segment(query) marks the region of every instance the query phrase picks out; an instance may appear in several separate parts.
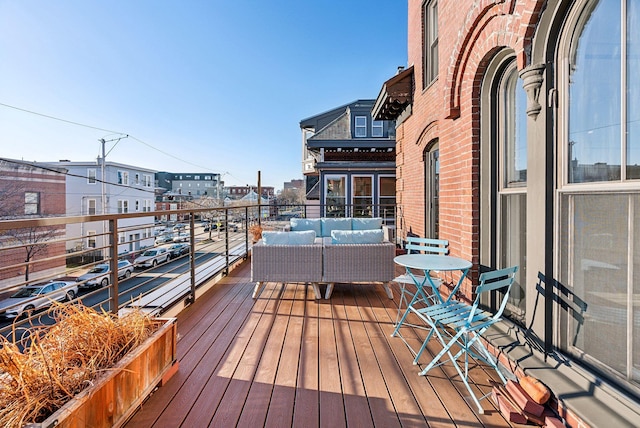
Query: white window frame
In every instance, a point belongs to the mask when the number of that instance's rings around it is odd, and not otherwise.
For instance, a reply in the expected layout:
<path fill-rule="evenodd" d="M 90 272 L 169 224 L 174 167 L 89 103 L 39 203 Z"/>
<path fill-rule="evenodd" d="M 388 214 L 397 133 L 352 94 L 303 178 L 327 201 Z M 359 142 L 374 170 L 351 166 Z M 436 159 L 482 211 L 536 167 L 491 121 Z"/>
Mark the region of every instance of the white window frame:
<path fill-rule="evenodd" d="M 97 182 L 97 170 L 94 168 L 90 168 L 88 169 L 87 170 L 87 184 L 96 184 Z"/>
<path fill-rule="evenodd" d="M 367 136 L 367 116 L 359 115 L 354 117 L 354 137 L 357 138 L 366 138 Z M 364 123 L 359 124 L 358 121 L 364 121 Z"/>
<path fill-rule="evenodd" d="M 392 174 L 380 174 L 377 178 L 377 189 L 376 200 L 375 202 L 378 207 L 379 211 L 377 215 L 384 218 L 395 218 L 394 209 L 396 204 L 397 192 L 397 183 L 396 176 Z M 396 190 L 393 195 L 382 195 L 382 179 L 392 178 L 394 182 L 396 182 L 394 187 Z M 385 207 L 381 206 L 383 197 L 385 199 L 392 199 L 393 201 L 389 203 L 390 204 L 385 203 Z M 392 210 L 387 216 L 386 210 Z M 391 207 L 387 207 L 387 205 L 392 205 Z"/>
<path fill-rule="evenodd" d="M 152 176 L 148 174 L 144 174 L 143 176 L 144 180 L 144 187 L 152 187 Z"/>
<path fill-rule="evenodd" d="M 128 200 L 126 199 L 119 199 L 117 202 L 118 214 L 122 214 L 130 212 L 129 211 Z"/>
<path fill-rule="evenodd" d="M 348 183 L 346 174 L 334 174 L 330 175 L 324 175 L 324 198 L 325 208 L 324 206 L 325 215 L 329 216 L 329 208 L 330 208 L 328 199 L 329 195 L 328 196 L 329 181 L 338 180 L 342 181 L 344 188 L 344 196 L 333 197 L 336 198 L 342 198 L 342 206 L 344 209 L 343 215 L 337 217 L 347 217 L 349 211 L 347 206 L 348 194 L 348 189 L 346 188 Z"/>
<path fill-rule="evenodd" d="M 24 203 L 25 201 L 24 214 L 27 215 L 34 215 L 41 214 L 41 197 L 39 192 L 28 191 L 24 193 Z"/>
<path fill-rule="evenodd" d="M 127 171 L 119 170 L 117 171 L 118 179 L 118 184 L 125 185 L 129 185 L 129 172 Z"/>
<path fill-rule="evenodd" d="M 384 137 L 384 122 L 379 120 L 372 120 L 372 131 L 371 136 L 374 137 Z"/>
<path fill-rule="evenodd" d="M 97 248 L 97 234 L 95 230 L 91 230 L 87 231 L 87 248 Z"/>
<path fill-rule="evenodd" d="M 360 174 L 356 175 L 351 175 L 351 186 L 350 199 L 351 203 L 352 211 L 351 215 L 361 217 L 372 217 L 374 213 L 373 205 L 374 201 L 374 176 L 371 174 Z M 356 180 L 363 178 L 369 179 L 370 191 L 370 195 L 360 196 L 356 196 Z M 368 215 L 362 215 L 362 213 L 357 212 L 357 208 L 360 207 L 360 203 L 365 199 L 369 199 L 371 204 Z"/>
<path fill-rule="evenodd" d="M 92 198 L 88 199 L 87 200 L 87 211 L 86 211 L 88 215 L 95 215 L 97 211 L 97 200 Z M 92 207 L 92 203 L 93 205 L 93 210 Z"/>

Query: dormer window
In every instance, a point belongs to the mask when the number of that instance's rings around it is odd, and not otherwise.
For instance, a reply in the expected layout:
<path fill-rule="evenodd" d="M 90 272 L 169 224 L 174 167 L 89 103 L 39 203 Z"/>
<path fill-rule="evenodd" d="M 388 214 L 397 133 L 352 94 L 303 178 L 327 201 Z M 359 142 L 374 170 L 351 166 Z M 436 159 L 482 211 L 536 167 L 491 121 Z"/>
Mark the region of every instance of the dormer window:
<path fill-rule="evenodd" d="M 383 137 L 384 135 L 384 130 L 383 121 L 373 120 L 372 123 L 372 137 Z"/>
<path fill-rule="evenodd" d="M 367 117 L 365 116 L 356 116 L 355 119 L 355 134 L 354 134 L 356 138 L 362 138 L 367 136 Z"/>

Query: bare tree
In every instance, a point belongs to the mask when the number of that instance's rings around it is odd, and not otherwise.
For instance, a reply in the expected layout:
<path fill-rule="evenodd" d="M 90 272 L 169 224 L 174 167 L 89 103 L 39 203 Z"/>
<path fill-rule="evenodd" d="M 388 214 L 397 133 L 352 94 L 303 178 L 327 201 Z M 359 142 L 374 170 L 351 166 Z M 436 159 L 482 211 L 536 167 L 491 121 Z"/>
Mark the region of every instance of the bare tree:
<path fill-rule="evenodd" d="M 28 281 L 32 263 L 36 259 L 42 255 L 46 255 L 51 241 L 62 233 L 60 226 L 40 226 L 38 227 L 18 227 L 14 229 L 4 230 L 0 231 L 0 246 L 7 246 L 16 247 L 14 251 L 18 251 L 22 247 L 25 256 L 24 260 L 25 266 L 24 275 L 25 281 Z M 18 220 L 28 218 L 33 218 L 33 214 L 27 214 L 25 208 L 27 201 L 25 196 L 28 189 L 25 186 L 24 181 L 12 181 L 8 182 L 0 182 L 0 220 Z"/>
<path fill-rule="evenodd" d="M 278 196 L 278 203 L 284 205 L 300 205 L 306 202 L 305 188 L 294 188 L 292 189 L 284 189 Z"/>

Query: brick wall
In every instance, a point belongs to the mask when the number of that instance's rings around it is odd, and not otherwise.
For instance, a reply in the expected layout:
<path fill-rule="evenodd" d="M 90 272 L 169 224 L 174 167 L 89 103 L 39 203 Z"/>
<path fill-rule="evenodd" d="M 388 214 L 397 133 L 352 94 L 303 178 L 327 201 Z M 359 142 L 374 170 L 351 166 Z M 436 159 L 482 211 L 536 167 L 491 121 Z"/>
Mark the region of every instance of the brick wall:
<path fill-rule="evenodd" d="M 439 31 L 438 43 L 439 55 L 439 77 L 425 89 L 423 83 L 422 8 L 423 0 L 408 0 L 408 64 L 414 66 L 415 88 L 411 116 L 399 126 L 397 134 L 397 157 L 398 201 L 402 214 L 399 236 L 404 238 L 409 231 L 424 237 L 425 200 L 425 177 L 424 152 L 433 141 L 438 140 L 440 161 L 440 238 L 449 240 L 451 254 L 470 260 L 477 266 L 479 259 L 479 182 L 480 88 L 485 67 L 496 52 L 506 46 L 516 52 L 519 68 L 527 65 L 526 54 L 537 18 L 544 2 L 540 0 L 522 1 L 509 0 L 505 1 L 486 0 L 470 2 L 455 0 L 442 0 L 438 1 Z M 464 294 L 471 295 L 468 280 L 463 289 Z"/>
<path fill-rule="evenodd" d="M 38 192 L 40 197 L 40 210 L 36 217 L 57 216 L 66 215 L 66 170 L 53 168 L 51 170 L 18 161 L 0 160 L 0 194 L 3 200 L 3 207 L 0 216 L 13 219 L 32 217 L 25 215 L 25 192 Z M 37 244 L 38 249 L 31 261 L 29 272 L 30 280 L 63 273 L 66 266 L 64 242 L 50 242 L 65 237 L 65 226 L 58 227 L 17 230 L 0 237 L 4 247 L 13 247 L 23 244 L 27 246 Z M 27 250 L 23 247 L 6 249 L 1 253 L 2 260 L 0 267 L 0 280 L 3 287 L 24 281 Z M 57 257 L 51 260 L 46 259 Z"/>

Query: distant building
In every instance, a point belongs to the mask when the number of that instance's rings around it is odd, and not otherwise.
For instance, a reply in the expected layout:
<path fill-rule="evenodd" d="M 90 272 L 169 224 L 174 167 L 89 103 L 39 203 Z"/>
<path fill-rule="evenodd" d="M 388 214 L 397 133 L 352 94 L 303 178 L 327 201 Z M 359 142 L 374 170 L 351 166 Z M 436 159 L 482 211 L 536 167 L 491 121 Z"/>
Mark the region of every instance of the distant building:
<path fill-rule="evenodd" d="M 309 203 L 316 201 L 319 205 L 318 215 L 339 217 L 346 216 L 374 216 L 393 217 L 396 191 L 395 184 L 395 122 L 391 120 L 373 120 L 371 114 L 375 100 L 358 100 L 301 121 L 300 126 L 303 136 L 303 172 L 306 182 L 306 198 Z"/>
<path fill-rule="evenodd" d="M 224 184 L 221 180 L 221 175 L 217 173 L 187 173 L 159 172 L 155 175 L 158 188 L 164 189 L 166 193 L 178 194 L 192 196 L 196 199 L 205 196 L 216 198 L 218 199 L 223 197 L 222 193 Z"/>
<path fill-rule="evenodd" d="M 63 168 L 43 167 L 38 164 L 9 159 L 0 159 L 0 219 L 19 219 L 23 218 L 65 216 L 66 174 L 67 170 Z M 64 274 L 66 264 L 64 239 L 65 231 L 64 225 L 41 228 L 18 229 L 4 232 L 0 231 L 0 246 L 14 246 L 21 245 L 26 247 L 3 251 L 3 262 L 0 268 L 0 281 L 4 287 L 20 284 L 28 276 L 30 281 Z M 23 264 L 27 258 L 27 248 L 31 253 L 29 268 Z M 48 242 L 59 239 L 61 242 Z"/>
<path fill-rule="evenodd" d="M 304 188 L 306 182 L 302 179 L 295 179 L 288 182 L 284 182 L 283 189 L 286 190 L 294 190 Z"/>
<path fill-rule="evenodd" d="M 155 170 L 106 161 L 103 175 L 102 176 L 101 165 L 95 162 L 80 162 L 61 161 L 47 164 L 67 168 L 69 172 L 66 182 L 67 195 L 66 200 L 66 213 L 70 216 L 81 216 L 99 214 L 120 214 L 132 212 L 150 212 L 154 210 L 154 186 Z M 127 232 L 120 232 L 118 252 L 134 251 L 154 244 L 153 233 L 154 218 L 151 214 L 149 217 L 129 218 L 119 220 L 119 228 Z M 67 250 L 79 250 L 95 248 L 97 253 L 108 244 L 104 221 L 95 222 L 72 224 L 67 225 L 67 236 L 74 239 L 67 241 Z"/>
<path fill-rule="evenodd" d="M 225 195 L 231 200 L 239 200 L 252 193 L 257 193 L 257 186 L 252 185 L 250 186 L 233 186 L 225 187 L 224 190 Z M 275 187 L 267 186 L 265 187 L 261 187 L 261 196 L 268 200 L 274 197 L 275 193 Z"/>

